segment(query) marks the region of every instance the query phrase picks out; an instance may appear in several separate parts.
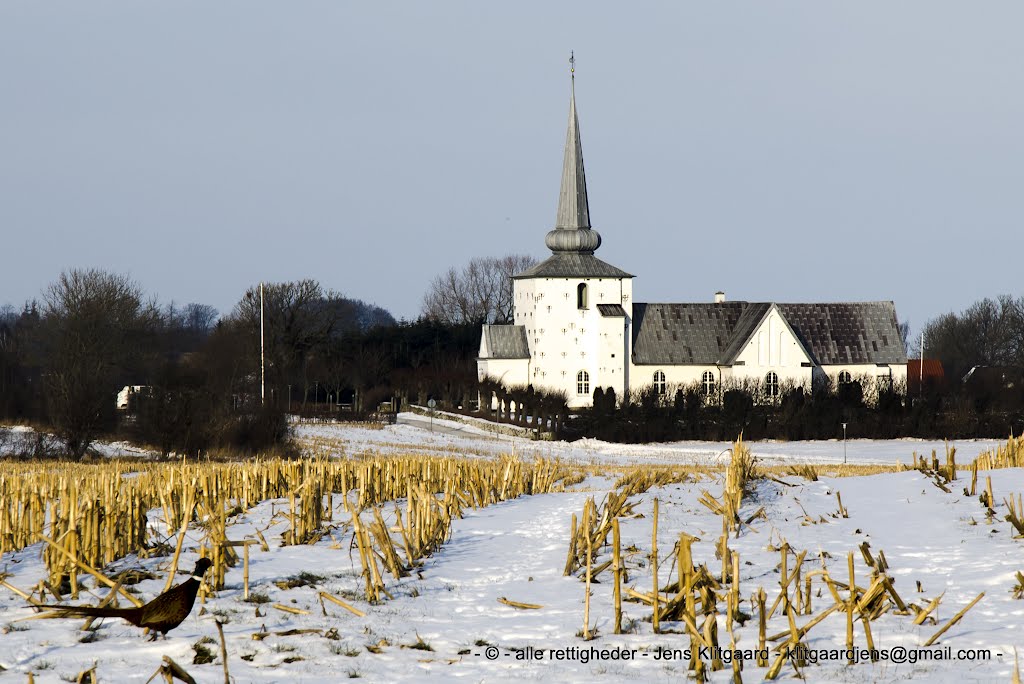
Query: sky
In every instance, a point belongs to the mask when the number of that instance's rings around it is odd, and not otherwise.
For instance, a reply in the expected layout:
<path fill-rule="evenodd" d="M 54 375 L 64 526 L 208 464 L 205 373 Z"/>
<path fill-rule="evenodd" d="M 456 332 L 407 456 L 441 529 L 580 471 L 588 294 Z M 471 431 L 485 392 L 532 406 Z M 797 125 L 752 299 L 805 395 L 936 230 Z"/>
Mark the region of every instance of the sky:
<path fill-rule="evenodd" d="M 915 331 L 934 316 L 998 294 L 1024 295 L 1019 266 L 1024 239 L 1024 90 L 1022 86 L 1024 4 L 1013 2 L 638 2 L 174 2 L 42 2 L 2 0 L 0 18 L 0 305 L 34 299 L 63 269 L 96 267 L 129 275 L 161 302 L 205 302 L 227 314 L 251 284 L 313 277 L 329 289 L 382 306 L 399 318 L 416 318 L 425 288 L 436 274 L 478 256 L 547 255 L 543 240 L 555 218 L 569 98 L 568 56 L 576 52 L 576 88 L 592 222 L 605 241 L 596 256 L 633 274 L 637 301 L 711 301 L 716 289 L 733 299 L 788 302 L 890 300 Z"/>

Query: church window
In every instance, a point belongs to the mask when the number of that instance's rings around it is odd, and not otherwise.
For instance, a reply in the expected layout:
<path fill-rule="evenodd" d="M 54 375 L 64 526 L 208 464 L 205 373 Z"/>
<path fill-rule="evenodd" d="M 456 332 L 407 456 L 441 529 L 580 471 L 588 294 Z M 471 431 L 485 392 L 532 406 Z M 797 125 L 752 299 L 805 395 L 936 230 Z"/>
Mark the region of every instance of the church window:
<path fill-rule="evenodd" d="M 663 371 L 658 371 L 654 372 L 653 383 L 656 394 L 665 396 L 667 388 L 666 377 Z"/>
<path fill-rule="evenodd" d="M 767 396 L 773 398 L 777 397 L 779 393 L 779 382 L 777 374 L 774 372 L 769 372 L 765 378 L 765 388 Z"/>
<path fill-rule="evenodd" d="M 715 393 L 715 375 L 710 371 L 705 371 L 702 376 L 702 388 L 703 392 L 707 397 Z"/>
<path fill-rule="evenodd" d="M 588 298 L 587 285 L 584 283 L 580 283 L 577 287 L 577 305 L 578 309 L 588 309 Z"/>
<path fill-rule="evenodd" d="M 589 374 L 586 370 L 578 372 L 577 377 L 577 395 L 590 395 L 590 381 Z"/>
<path fill-rule="evenodd" d="M 839 373 L 838 377 L 838 381 L 839 385 L 844 385 L 852 383 L 852 377 L 849 371 L 844 370 Z"/>

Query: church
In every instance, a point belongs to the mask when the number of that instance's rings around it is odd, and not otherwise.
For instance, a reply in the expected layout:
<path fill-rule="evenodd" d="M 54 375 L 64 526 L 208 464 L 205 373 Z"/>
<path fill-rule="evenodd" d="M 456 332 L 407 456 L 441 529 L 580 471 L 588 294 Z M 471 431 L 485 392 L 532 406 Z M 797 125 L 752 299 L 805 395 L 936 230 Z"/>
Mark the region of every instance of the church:
<path fill-rule="evenodd" d="M 570 409 L 591 406 L 595 388 L 612 389 L 620 400 L 628 392 L 650 387 L 657 393 L 671 397 L 677 389 L 695 387 L 712 402 L 733 386 L 751 389 L 761 400 L 774 401 L 792 386 L 810 389 L 813 383 L 827 379 L 835 385 L 859 381 L 866 396 L 880 389 L 906 386 L 907 360 L 893 302 L 795 303 L 730 301 L 719 291 L 707 303 L 643 303 L 633 300 L 634 276 L 594 256 L 603 239 L 591 226 L 573 79 L 556 224 L 544 239 L 551 257 L 513 277 L 514 319 L 511 325 L 483 325 L 477 366 L 479 379 L 491 378 L 507 388 L 532 386 L 536 389 L 566 393 Z"/>

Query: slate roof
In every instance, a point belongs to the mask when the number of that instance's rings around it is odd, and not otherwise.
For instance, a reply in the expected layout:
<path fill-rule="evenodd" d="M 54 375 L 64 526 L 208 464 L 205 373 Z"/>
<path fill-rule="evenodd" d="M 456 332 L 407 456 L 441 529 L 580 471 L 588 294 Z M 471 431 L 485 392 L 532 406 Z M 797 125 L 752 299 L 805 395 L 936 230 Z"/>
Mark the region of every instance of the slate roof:
<path fill-rule="evenodd" d="M 894 304 L 890 302 L 860 302 L 856 303 L 827 303 L 779 304 L 779 309 L 818 364 L 855 364 L 886 363 L 903 364 L 908 362 L 899 332 Z"/>
<path fill-rule="evenodd" d="M 626 310 L 619 304 L 597 304 L 596 306 L 599 312 L 602 317 L 626 317 Z"/>
<path fill-rule="evenodd" d="M 513 279 L 544 278 L 584 278 L 588 277 L 605 278 L 632 278 L 633 276 L 589 254 L 569 253 L 565 252 L 554 254 L 544 261 L 514 276 Z"/>
<path fill-rule="evenodd" d="M 739 301 L 711 305 L 700 303 L 687 304 L 637 303 L 633 305 L 633 359 L 635 364 L 693 364 L 712 365 L 718 363 L 730 341 L 747 304 Z"/>
<path fill-rule="evenodd" d="M 735 360 L 771 308 L 771 303 L 750 303 L 745 308 L 732 332 L 730 341 L 721 357 L 725 363 L 730 363 Z"/>
<path fill-rule="evenodd" d="M 719 303 L 633 304 L 633 359 L 636 364 L 648 365 L 665 364 L 730 365 L 774 304 L 734 301 Z M 887 363 L 906 364 L 906 357 L 898 331 L 894 305 L 890 302 L 866 302 L 862 303 L 837 303 L 775 304 L 816 365 Z"/>
<path fill-rule="evenodd" d="M 483 332 L 486 342 L 486 347 L 489 353 L 488 359 L 517 359 L 530 358 L 527 335 L 525 326 L 517 325 L 483 325 Z"/>

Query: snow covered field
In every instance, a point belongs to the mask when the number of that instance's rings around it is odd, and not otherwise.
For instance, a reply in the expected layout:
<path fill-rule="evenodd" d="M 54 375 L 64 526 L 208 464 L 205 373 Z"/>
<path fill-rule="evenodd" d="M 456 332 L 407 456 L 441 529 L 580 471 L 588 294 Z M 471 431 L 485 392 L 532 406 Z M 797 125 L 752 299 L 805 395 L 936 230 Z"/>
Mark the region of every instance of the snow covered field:
<path fill-rule="evenodd" d="M 581 464 L 607 464 L 608 475 L 591 475 L 563 493 L 529 496 L 474 510 L 454 521 L 451 540 L 410 577 L 385 580 L 393 599 L 372 606 L 363 600 L 359 561 L 336 494 L 337 526 L 313 546 L 281 546 L 287 501 L 266 501 L 234 518 L 229 535 L 236 540 L 262 529 L 271 550 L 252 547 L 251 590 L 259 603 L 242 601 L 242 566 L 230 569 L 226 587 L 162 641 L 145 642 L 142 631 L 114 618 L 103 621 L 94 633 L 81 632 L 82 619 L 24 620 L 36 615 L 21 597 L 0 586 L 0 681 L 22 681 L 32 671 L 36 682 L 66 682 L 96 664 L 100 682 L 146 682 L 166 654 L 185 667 L 199 682 L 223 682 L 222 663 L 193 664 L 196 643 L 218 637 L 213 618 L 224 620 L 230 672 L 236 682 L 333 682 L 353 676 L 372 682 L 519 681 L 680 681 L 688 663 L 657 657 L 691 644 L 681 623 L 661 623 L 665 634 L 653 634 L 648 605 L 624 602 L 625 635 L 612 634 L 612 585 L 608 571 L 592 586 L 591 621 L 598 638 L 588 642 L 577 636 L 583 625 L 584 584 L 579 577 L 563 577 L 572 514 L 579 515 L 588 496 L 599 501 L 615 485 L 617 463 L 725 463 L 727 444 L 615 445 L 591 441 L 565 444 L 491 435 L 459 424 L 436 421 L 434 434 L 422 428 L 423 418 L 403 415 L 403 423 L 380 430 L 332 425 L 300 425 L 296 431 L 311 453 L 352 456 L 376 453 L 450 453 L 484 458 L 512 452 L 527 458 L 539 455 Z M 837 581 L 847 581 L 846 554 L 853 551 L 858 585 L 867 586 L 870 572 L 858 548 L 866 540 L 873 555 L 883 550 L 895 588 L 905 602 L 923 606 L 942 594 L 933 625 L 890 611 L 870 623 L 874 644 L 888 659 L 875 663 L 818 662 L 799 669 L 808 681 L 863 682 L 1010 682 L 1015 649 L 1024 650 L 1024 600 L 1013 599 L 1014 573 L 1024 570 L 1024 539 L 1015 539 L 1002 498 L 1024 492 L 1024 470 L 1011 469 L 979 474 L 992 476 L 996 515 L 989 518 L 977 498 L 964 495 L 970 473 L 941 490 L 933 478 L 916 471 L 813 481 L 791 476 L 759 481 L 740 511 L 743 519 L 764 508 L 728 545 L 740 554 L 741 610 L 751 614 L 750 596 L 763 586 L 771 602 L 779 591 L 779 546 L 786 540 L 795 552 L 806 551 L 805 573 L 825 566 Z M 720 573 L 715 551 L 723 519 L 698 502 L 704 490 L 719 498 L 724 476 L 715 474 L 654 487 L 634 497 L 636 514 L 620 521 L 629 587 L 649 593 L 653 500 L 659 498 L 660 584 L 674 578 L 672 545 L 682 531 L 695 536 L 694 563 Z M 842 462 L 842 442 L 751 444 L 754 453 L 766 463 Z M 847 444 L 849 462 L 891 464 L 936 449 L 944 461 L 945 445 L 919 441 L 857 442 Z M 45 576 L 39 545 L 0 557 L 0 572 L 13 587 L 29 590 Z M 846 614 L 835 612 L 810 629 L 804 643 L 810 649 L 845 648 Z M 158 577 L 135 586 L 147 600 L 161 591 L 168 558 L 129 558 L 116 567 L 147 567 Z M 986 595 L 927 652 L 933 658 L 949 645 L 951 660 L 918 659 L 917 649 L 981 592 Z M 834 603 L 824 583 L 814 578 L 811 612 L 795 617 L 800 628 Z M 736 648 L 751 649 L 757 646 L 757 619 L 735 628 Z M 204 532 L 196 527 L 187 532 L 181 567 L 190 569 Z M 367 614 L 361 618 L 329 602 L 320 606 L 319 590 L 341 597 Z M 957 461 L 963 465 L 992 442 L 957 443 Z M 789 630 L 788 618 L 777 611 L 768 623 L 768 635 Z M 761 681 L 767 669 L 744 661 L 743 681 Z M 500 598 L 542 606 L 534 610 L 518 609 L 498 602 Z M 712 682 L 732 681 L 729 667 L 709 674 Z M 855 646 L 866 647 L 864 627 L 856 622 Z M 158 511 L 149 515 L 155 534 L 164 532 Z M 274 585 L 290 578 L 310 584 L 287 589 Z M 719 619 L 719 638 L 728 646 L 725 618 Z M 81 600 L 96 603 L 106 590 L 95 590 Z M 273 608 L 274 603 L 309 613 L 293 614 Z M 600 549 L 596 564 L 611 558 L 608 547 Z M 793 678 L 793 666 L 785 665 L 779 678 Z M 837 491 L 849 516 L 840 516 Z M 218 642 L 204 645 L 219 655 Z"/>
<path fill-rule="evenodd" d="M 298 424 L 295 429 L 299 439 L 314 443 L 319 440 L 329 455 L 352 455 L 417 451 L 424 453 L 450 452 L 487 456 L 509 453 L 530 457 L 538 456 L 585 464 L 624 464 L 628 463 L 720 465 L 726 461 L 730 442 L 687 441 L 659 444 L 619 444 L 587 439 L 571 442 L 535 441 L 529 438 L 495 434 L 479 427 L 436 418 L 431 433 L 429 418 L 411 413 L 401 413 L 397 424 L 380 429 L 348 428 L 340 430 L 335 425 Z M 946 443 L 936 440 L 901 439 L 897 440 L 849 440 L 846 445 L 846 458 L 849 463 L 891 465 L 898 463 L 912 464 L 912 454 L 929 455 L 935 450 L 941 462 L 945 461 Z M 824 441 L 774 442 L 749 442 L 753 453 L 767 464 L 796 465 L 803 463 L 841 463 L 845 460 L 843 440 Z M 967 464 L 980 453 L 992 449 L 1006 440 L 962 440 L 949 443 L 957 449 L 957 463 Z"/>

